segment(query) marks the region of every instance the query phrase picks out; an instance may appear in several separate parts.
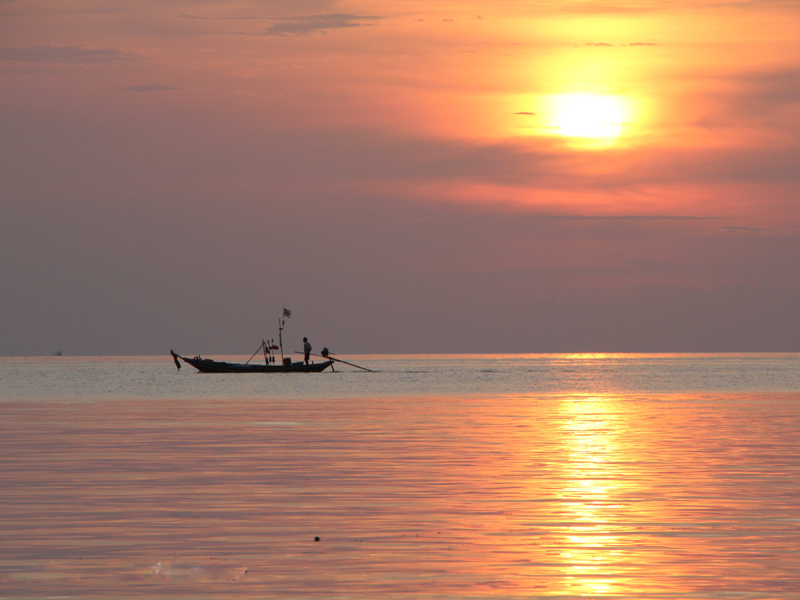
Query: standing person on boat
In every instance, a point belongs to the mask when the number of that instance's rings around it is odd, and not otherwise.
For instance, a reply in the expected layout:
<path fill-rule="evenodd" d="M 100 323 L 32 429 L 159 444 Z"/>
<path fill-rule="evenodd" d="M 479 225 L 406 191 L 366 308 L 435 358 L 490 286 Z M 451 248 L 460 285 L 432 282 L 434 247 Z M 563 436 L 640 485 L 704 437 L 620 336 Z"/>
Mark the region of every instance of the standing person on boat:
<path fill-rule="evenodd" d="M 307 365 L 309 364 L 310 354 L 312 347 L 310 343 L 308 341 L 307 337 L 303 337 L 304 346 L 303 344 L 304 350 L 305 364 Z"/>

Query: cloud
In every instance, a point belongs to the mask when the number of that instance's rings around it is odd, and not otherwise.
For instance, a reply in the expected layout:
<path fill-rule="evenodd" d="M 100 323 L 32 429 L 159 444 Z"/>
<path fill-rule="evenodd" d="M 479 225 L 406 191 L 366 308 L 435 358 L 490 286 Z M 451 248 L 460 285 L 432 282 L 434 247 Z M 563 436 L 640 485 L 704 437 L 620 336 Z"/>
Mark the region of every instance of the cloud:
<path fill-rule="evenodd" d="M 751 1 L 728 2 L 712 2 L 703 6 L 706 8 L 712 8 L 724 9 L 728 8 L 739 9 L 751 9 L 762 10 L 766 8 L 787 9 L 798 9 L 798 4 L 793 0 L 749 0 Z"/>
<path fill-rule="evenodd" d="M 695 125 L 708 129 L 733 128 L 745 126 L 759 128 L 765 131 L 780 131 L 787 136 L 794 136 L 796 145 L 798 126 L 795 110 L 800 103 L 800 69 L 796 68 L 775 70 L 767 70 L 759 72 L 745 72 L 728 79 L 733 89 L 712 95 L 721 108 L 704 116 L 696 121 Z"/>
<path fill-rule="evenodd" d="M 383 18 L 379 16 L 365 16 L 337 13 L 296 17 L 289 17 L 271 18 L 275 23 L 263 34 L 271 36 L 301 36 L 316 33 L 324 33 L 332 29 L 351 28 L 369 25 L 373 22 Z"/>
<path fill-rule="evenodd" d="M 0 60 L 34 63 L 102 64 L 117 63 L 138 60 L 135 55 L 115 50 L 105 49 L 88 49 L 81 46 L 54 46 L 38 45 L 19 48 L 0 47 Z"/>
<path fill-rule="evenodd" d="M 248 21 L 265 20 L 261 17 L 249 16 L 245 15 L 241 16 L 225 16 L 227 17 L 205 16 L 186 13 L 180 15 L 180 18 L 192 20 L 224 21 Z"/>
<path fill-rule="evenodd" d="M 709 216 L 675 215 L 662 214 L 656 215 L 602 215 L 580 214 L 534 214 L 527 217 L 533 219 L 562 220 L 579 220 L 614 221 L 618 220 L 625 221 L 703 221 L 716 219 L 719 217 Z"/>
<path fill-rule="evenodd" d="M 750 89 L 750 93 L 753 98 L 764 101 L 783 103 L 800 103 L 800 69 L 787 69 L 777 71 L 765 72 L 746 75 L 742 80 Z"/>
<path fill-rule="evenodd" d="M 620 44 L 619 45 L 610 43 L 600 42 L 588 42 L 584 45 L 592 47 L 626 47 L 649 46 L 657 46 L 660 44 L 649 42 L 639 42 Z"/>
<path fill-rule="evenodd" d="M 743 226 L 727 226 L 710 232 L 718 234 L 738 236 L 795 236 L 800 235 L 800 231 L 796 228 L 761 227 Z"/>
<path fill-rule="evenodd" d="M 126 86 L 124 89 L 129 92 L 153 92 L 176 91 L 182 91 L 184 88 L 167 85 L 155 84 L 140 84 L 138 85 L 134 85 Z"/>
<path fill-rule="evenodd" d="M 797 3 L 793 0 L 747 0 L 726 2 L 713 0 L 701 2 L 684 3 L 667 1 L 631 2 L 610 2 L 606 3 L 581 0 L 559 2 L 552 10 L 556 12 L 584 14 L 621 14 L 674 11 L 687 7 L 698 10 L 724 10 L 728 9 L 761 10 L 772 8 L 779 9 L 798 9 Z"/>
<path fill-rule="evenodd" d="M 656 3 L 642 3 L 635 6 L 609 3 L 585 2 L 581 1 L 579 2 L 572 2 L 560 3 L 551 8 L 556 12 L 587 14 L 610 14 L 639 13 L 663 10 L 665 7 Z"/>

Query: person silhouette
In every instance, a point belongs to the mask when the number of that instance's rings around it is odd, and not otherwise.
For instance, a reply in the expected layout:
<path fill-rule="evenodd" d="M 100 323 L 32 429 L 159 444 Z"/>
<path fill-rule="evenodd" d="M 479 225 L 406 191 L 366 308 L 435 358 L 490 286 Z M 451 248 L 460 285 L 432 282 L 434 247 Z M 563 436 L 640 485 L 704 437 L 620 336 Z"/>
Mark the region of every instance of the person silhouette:
<path fill-rule="evenodd" d="M 307 365 L 309 364 L 310 354 L 312 347 L 310 343 L 308 341 L 307 337 L 303 337 L 304 346 L 303 344 L 304 352 L 305 364 Z"/>

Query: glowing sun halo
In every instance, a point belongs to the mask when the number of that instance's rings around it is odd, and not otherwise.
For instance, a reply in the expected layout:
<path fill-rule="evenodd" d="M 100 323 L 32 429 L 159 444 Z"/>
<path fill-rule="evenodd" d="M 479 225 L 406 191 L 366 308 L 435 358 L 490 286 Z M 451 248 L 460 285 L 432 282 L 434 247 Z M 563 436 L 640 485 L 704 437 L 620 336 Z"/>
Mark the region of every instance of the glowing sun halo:
<path fill-rule="evenodd" d="M 571 146 L 587 148 L 606 148 L 612 146 L 617 140 L 620 134 L 622 126 L 622 112 L 619 101 L 613 97 L 599 95 L 581 94 L 565 96 L 559 118 L 560 133 Z"/>

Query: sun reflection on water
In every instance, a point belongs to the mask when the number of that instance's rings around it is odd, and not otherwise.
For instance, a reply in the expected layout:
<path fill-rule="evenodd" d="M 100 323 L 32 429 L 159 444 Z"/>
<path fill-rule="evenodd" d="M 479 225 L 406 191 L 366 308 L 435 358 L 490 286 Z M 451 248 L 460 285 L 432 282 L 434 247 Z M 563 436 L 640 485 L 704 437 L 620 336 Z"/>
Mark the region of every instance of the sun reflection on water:
<path fill-rule="evenodd" d="M 616 493 L 621 484 L 614 477 L 615 466 L 619 461 L 618 429 L 624 425 L 612 397 L 588 397 L 578 399 L 564 398 L 558 406 L 562 421 L 559 431 L 564 459 L 559 478 L 563 481 L 561 510 L 564 518 L 566 549 L 561 552 L 562 571 L 573 592 L 584 594 L 609 594 L 621 591 L 612 574 L 620 555 L 615 549 L 620 539 L 609 531 L 616 521 Z"/>

